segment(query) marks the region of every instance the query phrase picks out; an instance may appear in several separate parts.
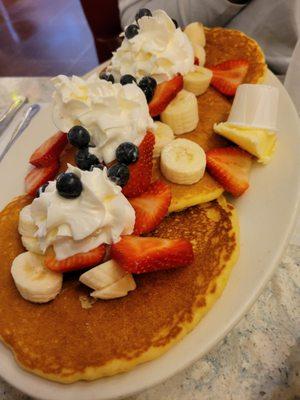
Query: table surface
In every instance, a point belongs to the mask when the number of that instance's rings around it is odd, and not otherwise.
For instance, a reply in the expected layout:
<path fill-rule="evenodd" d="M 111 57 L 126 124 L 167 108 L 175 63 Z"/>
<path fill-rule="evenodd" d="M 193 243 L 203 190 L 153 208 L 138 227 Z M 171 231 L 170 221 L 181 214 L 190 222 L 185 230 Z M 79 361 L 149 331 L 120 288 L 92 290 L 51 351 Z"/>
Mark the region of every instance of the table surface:
<path fill-rule="evenodd" d="M 190 367 L 161 384 L 138 395 L 127 400 L 190 400 L 194 399 L 209 400 L 255 400 L 259 399 L 268 400 L 291 400 L 300 399 L 300 241 L 300 214 L 287 249 L 274 275 L 252 308 L 232 331 L 212 350 L 204 357 Z M 52 88 L 50 77 L 40 78 L 0 78 L 0 111 L 8 106 L 11 91 L 27 95 L 31 102 L 45 103 L 51 100 Z M 16 390 L 0 379 L 0 400 L 30 400 L 31 398 Z"/>

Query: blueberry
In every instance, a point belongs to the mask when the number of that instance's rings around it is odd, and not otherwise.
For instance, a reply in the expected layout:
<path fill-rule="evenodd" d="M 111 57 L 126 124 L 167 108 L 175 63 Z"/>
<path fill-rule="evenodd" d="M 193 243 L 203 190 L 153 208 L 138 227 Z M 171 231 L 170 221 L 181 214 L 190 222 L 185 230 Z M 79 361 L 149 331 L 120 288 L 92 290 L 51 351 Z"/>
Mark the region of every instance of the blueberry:
<path fill-rule="evenodd" d="M 46 188 L 49 184 L 49 182 L 46 183 L 39 187 L 39 188 L 36 195 L 37 197 L 41 197 L 39 196 L 44 192 Z"/>
<path fill-rule="evenodd" d="M 90 171 L 91 171 L 95 168 L 102 170 L 104 169 L 104 164 L 100 163 L 96 164 L 95 164 L 90 167 Z"/>
<path fill-rule="evenodd" d="M 69 143 L 78 148 L 83 148 L 87 147 L 90 141 L 90 137 L 89 133 L 84 127 L 77 125 L 72 127 L 69 131 L 67 135 Z"/>
<path fill-rule="evenodd" d="M 157 85 L 157 83 L 156 81 L 153 77 L 149 76 L 144 76 L 139 82 L 139 86 L 140 88 L 145 87 L 151 87 L 154 91 Z"/>
<path fill-rule="evenodd" d="M 120 79 L 120 83 L 123 85 L 134 83 L 136 83 L 136 78 L 133 76 L 129 74 L 127 74 L 123 75 Z"/>
<path fill-rule="evenodd" d="M 176 29 L 178 28 L 178 22 L 174 19 L 172 17 L 172 20 L 174 24 Z"/>
<path fill-rule="evenodd" d="M 139 30 L 138 26 L 134 24 L 132 24 L 128 26 L 125 31 L 125 36 L 127 39 L 131 39 L 132 38 L 138 34 Z"/>
<path fill-rule="evenodd" d="M 84 149 L 80 149 L 77 153 L 75 157 L 76 164 L 80 169 L 85 170 L 90 170 L 91 166 L 96 165 L 94 164 L 99 164 L 99 161 L 97 157 L 93 154 L 89 153 L 88 147 Z"/>
<path fill-rule="evenodd" d="M 99 78 L 104 80 L 109 81 L 113 83 L 115 82 L 114 77 L 112 74 L 106 73 L 100 73 Z"/>
<path fill-rule="evenodd" d="M 109 179 L 118 185 L 122 187 L 125 186 L 129 179 L 129 169 L 127 165 L 120 163 L 116 163 L 108 169 L 108 175 Z"/>
<path fill-rule="evenodd" d="M 146 99 L 148 103 L 152 100 L 154 93 L 154 92 L 153 88 L 152 88 L 148 86 L 141 86 L 139 85 L 140 88 L 144 93 L 146 97 Z"/>
<path fill-rule="evenodd" d="M 81 181 L 79 177 L 73 173 L 63 173 L 58 176 L 56 183 L 56 188 L 60 196 L 67 198 L 74 198 L 79 197 L 83 189 Z"/>
<path fill-rule="evenodd" d="M 116 158 L 119 162 L 127 165 L 131 163 L 135 163 L 138 159 L 139 154 L 138 147 L 132 143 L 128 142 L 124 142 L 117 147 L 116 152 Z"/>
<path fill-rule="evenodd" d="M 144 8 L 140 9 L 137 13 L 136 12 L 135 19 L 137 23 L 139 19 L 145 16 L 151 17 L 152 15 L 152 14 L 150 10 L 146 8 Z"/>

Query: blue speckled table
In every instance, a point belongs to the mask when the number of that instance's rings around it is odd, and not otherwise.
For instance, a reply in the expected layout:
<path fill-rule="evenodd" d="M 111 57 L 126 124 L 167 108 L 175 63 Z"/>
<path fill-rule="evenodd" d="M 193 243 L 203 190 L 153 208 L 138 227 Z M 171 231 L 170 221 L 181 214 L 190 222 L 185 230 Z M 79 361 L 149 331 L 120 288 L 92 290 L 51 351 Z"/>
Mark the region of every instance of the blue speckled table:
<path fill-rule="evenodd" d="M 133 397 L 128 400 L 232 400 L 300 400 L 300 214 L 295 229 L 282 260 L 273 277 L 250 311 L 230 333 L 208 354 L 183 372 L 176 375 L 162 384 Z M 0 83 L 0 109 L 7 104 L 10 91 L 14 89 L 29 96 L 31 101 L 38 102 L 46 102 L 50 100 L 51 92 L 51 86 L 48 78 L 1 78 Z M 0 400 L 30 400 L 30 398 L 16 390 L 0 379 Z"/>

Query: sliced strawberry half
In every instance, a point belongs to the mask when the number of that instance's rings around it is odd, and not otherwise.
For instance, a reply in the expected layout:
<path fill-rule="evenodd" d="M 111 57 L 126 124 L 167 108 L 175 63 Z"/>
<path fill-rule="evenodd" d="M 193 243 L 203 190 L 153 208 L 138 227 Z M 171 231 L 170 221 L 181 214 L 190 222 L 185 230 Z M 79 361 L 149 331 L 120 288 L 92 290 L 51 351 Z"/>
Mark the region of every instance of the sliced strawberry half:
<path fill-rule="evenodd" d="M 65 259 L 61 260 L 57 260 L 54 253 L 53 248 L 47 251 L 45 259 L 45 266 L 49 269 L 53 271 L 62 272 L 69 272 L 82 269 L 93 266 L 99 264 L 103 260 L 106 250 L 105 245 L 101 245 L 96 248 L 84 253 L 79 253 Z"/>
<path fill-rule="evenodd" d="M 172 240 L 153 237 L 123 236 L 119 242 L 111 246 L 111 257 L 119 263 L 123 269 L 131 273 L 137 274 L 188 266 L 193 262 L 194 256 L 191 243 L 183 239 L 178 239 Z"/>
<path fill-rule="evenodd" d="M 144 193 L 138 197 L 130 199 L 130 202 L 134 209 L 136 218 L 135 222 L 134 233 L 135 235 L 139 235 L 150 232 L 156 228 L 160 223 L 168 212 L 168 210 L 171 200 L 171 191 L 168 185 L 161 181 L 157 180 L 151 184 L 148 190 Z"/>
<path fill-rule="evenodd" d="M 246 152 L 236 147 L 224 147 L 222 148 L 217 148 L 210 150 L 206 153 L 207 163 L 207 168 L 211 175 L 223 186 L 226 191 L 230 192 L 233 196 L 237 197 L 243 194 L 249 188 L 249 174 L 251 166 L 251 156 Z"/>
<path fill-rule="evenodd" d="M 144 138 L 139 147 L 139 157 L 137 162 L 129 165 L 129 169 L 130 175 L 127 184 L 123 187 L 122 191 L 125 196 L 129 198 L 138 196 L 143 193 L 147 190 L 151 182 L 153 161 L 152 162 L 153 154 L 153 150 L 155 142 L 155 135 L 151 132 L 147 132 Z"/>
<path fill-rule="evenodd" d="M 66 133 L 59 131 L 48 139 L 37 148 L 31 156 L 29 162 L 33 165 L 37 167 L 42 167 L 47 166 L 57 160 L 58 160 L 61 153 L 65 147 L 68 141 Z"/>
<path fill-rule="evenodd" d="M 213 72 L 213 76 L 210 84 L 223 94 L 230 96 L 235 95 L 237 88 L 244 80 L 247 74 L 249 67 L 249 62 L 245 60 L 229 60 L 214 66 L 207 66 Z"/>
<path fill-rule="evenodd" d="M 35 196 L 39 187 L 50 180 L 52 180 L 56 175 L 59 169 L 59 164 L 56 160 L 55 162 L 48 166 L 39 168 L 35 167 L 29 172 L 25 178 L 25 189 L 26 193 L 32 196 Z"/>
<path fill-rule="evenodd" d="M 154 95 L 152 99 L 149 104 L 149 111 L 151 116 L 158 116 L 176 96 L 179 91 L 183 89 L 183 79 L 182 75 L 178 74 L 175 77 L 168 81 L 158 84 L 155 90 Z"/>

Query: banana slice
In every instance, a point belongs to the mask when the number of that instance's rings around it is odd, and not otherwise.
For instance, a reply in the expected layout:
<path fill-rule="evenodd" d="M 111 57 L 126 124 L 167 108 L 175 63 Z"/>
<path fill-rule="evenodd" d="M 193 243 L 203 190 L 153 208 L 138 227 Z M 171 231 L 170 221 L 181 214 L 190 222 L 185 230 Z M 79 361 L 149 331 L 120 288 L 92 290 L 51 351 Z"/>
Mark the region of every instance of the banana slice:
<path fill-rule="evenodd" d="M 193 44 L 194 56 L 197 57 L 199 64 L 199 66 L 204 66 L 206 61 L 206 53 L 204 47 L 199 44 Z"/>
<path fill-rule="evenodd" d="M 37 227 L 34 222 L 31 216 L 30 205 L 26 205 L 21 211 L 19 215 L 19 221 L 18 230 L 21 235 L 33 237 L 37 229 Z"/>
<path fill-rule="evenodd" d="M 173 131 L 170 126 L 166 124 L 156 120 L 155 125 L 156 128 L 154 133 L 155 135 L 155 144 L 153 152 L 153 157 L 159 157 L 164 146 L 171 142 L 174 138 L 174 134 Z"/>
<path fill-rule="evenodd" d="M 192 93 L 183 89 L 177 95 L 168 105 L 164 111 L 160 114 L 161 121 L 165 123 L 170 126 L 173 130 L 174 134 L 178 135 L 189 132 L 195 129 L 198 123 L 199 119 L 197 99 L 195 95 Z"/>
<path fill-rule="evenodd" d="M 197 96 L 198 96 L 204 93 L 208 88 L 211 81 L 213 75 L 212 71 L 208 69 L 203 67 L 197 66 L 196 68 L 195 66 L 195 71 L 190 72 L 183 77 L 184 83 L 184 89 L 193 93 Z"/>
<path fill-rule="evenodd" d="M 204 175 L 206 164 L 206 156 L 204 150 L 196 143 L 186 139 L 182 139 L 178 138 L 163 148 L 161 155 L 160 164 L 161 171 L 165 178 L 174 183 L 188 185 L 198 182 Z"/>
<path fill-rule="evenodd" d="M 89 270 L 81 275 L 79 279 L 82 283 L 91 288 L 97 291 L 111 285 L 122 278 L 122 277 L 128 273 L 120 267 L 114 260 L 110 260 L 97 266 Z"/>
<path fill-rule="evenodd" d="M 43 251 L 41 250 L 39 242 L 37 238 L 33 237 L 25 236 L 21 236 L 21 239 L 22 243 L 26 250 L 27 250 L 33 253 L 41 255 L 43 254 Z"/>
<path fill-rule="evenodd" d="M 55 298 L 60 293 L 62 286 L 63 274 L 51 271 L 44 266 L 44 257 L 30 252 L 24 252 L 17 256 L 12 263 L 11 272 L 16 286 L 22 297 L 25 299 L 35 303 L 45 303 Z"/>
<path fill-rule="evenodd" d="M 101 299 L 105 300 L 123 297 L 127 295 L 129 291 L 135 290 L 136 289 L 136 285 L 134 280 L 131 274 L 128 273 L 119 280 L 111 285 L 106 287 L 103 289 L 92 292 L 91 295 L 92 297 Z"/>
<path fill-rule="evenodd" d="M 188 37 L 192 44 L 199 44 L 203 47 L 205 46 L 206 42 L 205 33 L 204 28 L 202 23 L 198 22 L 194 22 L 189 24 L 185 27 L 184 32 Z"/>

